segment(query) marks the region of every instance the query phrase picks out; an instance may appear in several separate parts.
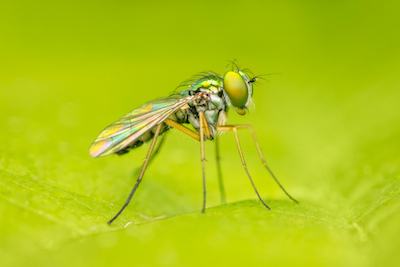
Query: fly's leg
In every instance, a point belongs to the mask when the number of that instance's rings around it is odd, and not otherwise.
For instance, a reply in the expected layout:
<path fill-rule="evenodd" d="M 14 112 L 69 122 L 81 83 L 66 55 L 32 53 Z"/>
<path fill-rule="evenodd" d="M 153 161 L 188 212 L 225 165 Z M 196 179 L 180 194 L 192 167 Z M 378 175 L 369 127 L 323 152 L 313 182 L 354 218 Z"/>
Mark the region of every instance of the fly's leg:
<path fill-rule="evenodd" d="M 270 210 L 270 209 L 266 203 L 264 202 L 259 193 L 255 185 L 247 168 L 247 167 L 241 148 L 237 132 L 237 127 L 235 126 L 218 126 L 217 129 L 219 131 L 233 131 L 234 133 L 237 146 L 240 156 L 242 162 L 242 166 L 243 166 L 246 173 L 257 195 L 260 200 L 265 207 Z"/>
<path fill-rule="evenodd" d="M 164 133 L 164 134 L 160 136 L 160 140 L 153 152 L 150 158 L 147 166 L 149 166 L 154 159 L 156 157 L 165 141 L 166 135 L 166 133 Z M 136 170 L 134 173 L 134 176 L 140 175 L 139 174 L 141 170 L 137 169 Z"/>
<path fill-rule="evenodd" d="M 136 183 L 133 188 L 128 198 L 123 206 L 115 216 L 110 220 L 108 222 L 109 225 L 117 218 L 128 205 L 135 192 L 141 181 L 145 172 L 147 166 L 150 160 L 151 155 L 158 137 L 162 124 L 158 125 L 151 144 L 148 152 L 143 165 L 140 173 Z"/>
<path fill-rule="evenodd" d="M 250 130 L 251 133 L 259 155 L 261 159 L 263 164 L 267 170 L 273 178 L 278 185 L 287 196 L 295 202 L 300 203 L 290 195 L 284 188 L 278 180 L 272 171 L 267 164 L 265 159 L 263 155 L 254 130 L 252 126 L 250 125 L 235 125 L 237 126 L 221 126 L 217 127 L 217 130 L 222 131 L 228 131 L 232 129 L 232 127 L 234 127 L 237 129 L 246 129 Z"/>
<path fill-rule="evenodd" d="M 221 168 L 220 159 L 219 146 L 218 139 L 218 135 L 215 135 L 215 153 L 216 157 L 217 171 L 219 184 L 221 200 L 221 204 L 225 204 L 226 202 L 226 198 L 223 180 Z"/>
<path fill-rule="evenodd" d="M 208 125 L 205 119 L 203 111 L 200 111 L 199 113 L 200 129 L 199 128 L 200 133 L 200 137 L 201 155 L 202 168 L 203 186 L 203 202 L 202 213 L 205 213 L 206 201 L 206 190 L 205 171 L 205 161 L 204 142 L 204 138 L 205 132 L 209 134 L 209 130 Z M 206 132 L 205 130 L 206 128 Z"/>
<path fill-rule="evenodd" d="M 200 141 L 200 137 L 199 134 L 182 125 L 175 121 L 168 119 L 167 118 L 164 122 L 170 126 L 178 130 L 192 138 L 198 141 Z"/>
<path fill-rule="evenodd" d="M 203 202 L 202 213 L 205 213 L 206 201 L 206 193 L 205 172 L 205 165 L 204 140 L 204 136 L 210 133 L 207 121 L 206 120 L 202 111 L 200 111 L 199 114 L 199 119 L 200 125 L 199 134 L 194 132 L 186 127 L 172 120 L 168 119 L 164 121 L 164 122 L 192 138 L 198 141 L 200 141 L 201 149 L 202 173 L 203 175 Z"/>
<path fill-rule="evenodd" d="M 211 135 L 210 130 L 203 111 L 201 111 L 201 116 L 199 113 L 199 118 L 203 123 L 203 127 L 200 126 L 201 129 L 203 129 L 204 133 L 205 136 L 210 139 L 211 137 Z"/>

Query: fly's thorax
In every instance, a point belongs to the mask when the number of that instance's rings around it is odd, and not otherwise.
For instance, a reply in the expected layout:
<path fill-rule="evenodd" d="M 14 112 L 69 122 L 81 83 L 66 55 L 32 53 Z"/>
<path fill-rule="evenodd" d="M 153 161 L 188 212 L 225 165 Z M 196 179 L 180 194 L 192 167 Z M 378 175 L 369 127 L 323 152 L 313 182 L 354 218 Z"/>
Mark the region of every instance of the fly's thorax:
<path fill-rule="evenodd" d="M 221 112 L 225 113 L 227 106 L 222 94 L 220 97 L 218 93 L 205 92 L 203 91 L 199 93 L 206 93 L 207 97 L 195 103 L 191 103 L 191 107 L 187 113 L 188 117 L 188 121 L 195 129 L 199 130 L 200 126 L 199 117 L 199 112 L 202 111 L 207 122 L 211 133 L 211 140 L 216 132 L 216 128 L 219 122 Z"/>
<path fill-rule="evenodd" d="M 222 90 L 223 86 L 223 82 L 221 77 L 217 76 L 213 75 L 215 76 L 208 76 L 201 78 L 194 83 L 191 88 L 191 90 L 196 91 L 198 90 L 211 92 L 213 93 L 217 93 Z"/>
<path fill-rule="evenodd" d="M 213 139 L 220 117 L 220 113 L 226 111 L 228 107 L 223 90 L 223 80 L 221 76 L 211 73 L 195 81 L 194 84 L 190 85 L 190 89 L 183 91 L 181 96 L 190 95 L 195 95 L 200 96 L 197 100 L 188 104 L 189 108 L 184 111 L 186 116 L 186 123 L 190 123 L 198 132 L 200 127 L 199 116 L 199 112 L 202 111 L 210 129 L 211 139 Z M 225 114 L 223 117 L 226 118 Z"/>

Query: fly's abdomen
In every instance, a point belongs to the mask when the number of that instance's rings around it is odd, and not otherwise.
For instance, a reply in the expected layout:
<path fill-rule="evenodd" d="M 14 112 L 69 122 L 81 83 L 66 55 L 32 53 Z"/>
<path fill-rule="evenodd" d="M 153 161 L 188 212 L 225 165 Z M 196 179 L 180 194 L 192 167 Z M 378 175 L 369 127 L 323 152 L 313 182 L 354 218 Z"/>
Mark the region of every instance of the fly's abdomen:
<path fill-rule="evenodd" d="M 155 127 L 143 135 L 137 140 L 132 144 L 121 150 L 117 152 L 116 153 L 116 154 L 121 155 L 128 153 L 130 150 L 136 148 L 153 139 L 156 129 L 156 127 Z M 168 119 L 175 121 L 181 124 L 184 123 L 188 123 L 187 116 L 188 118 L 186 109 L 180 109 L 175 113 L 169 116 Z M 170 129 L 171 127 L 165 123 L 162 123 L 162 125 L 160 131 L 160 135 L 161 135 Z"/>
<path fill-rule="evenodd" d="M 154 135 L 155 135 L 156 127 L 155 127 L 148 132 L 142 135 L 140 138 L 130 145 L 121 150 L 117 151 L 116 154 L 121 155 L 128 153 L 131 150 L 135 148 L 139 147 L 145 143 L 153 139 Z M 163 123 L 162 124 L 159 135 L 161 135 L 165 132 L 170 128 L 167 124 Z"/>
<path fill-rule="evenodd" d="M 175 113 L 168 117 L 169 119 L 177 122 L 181 124 L 186 123 L 188 123 L 188 114 L 187 109 L 190 107 L 188 106 L 186 107 L 183 108 L 185 109 L 181 109 L 179 110 Z"/>

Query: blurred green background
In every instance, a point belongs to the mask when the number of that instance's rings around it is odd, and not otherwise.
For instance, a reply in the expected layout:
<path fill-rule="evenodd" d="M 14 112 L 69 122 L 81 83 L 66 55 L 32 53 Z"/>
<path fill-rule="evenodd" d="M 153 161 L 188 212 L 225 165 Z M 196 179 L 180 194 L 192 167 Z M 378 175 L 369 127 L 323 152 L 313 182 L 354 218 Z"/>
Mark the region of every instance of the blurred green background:
<path fill-rule="evenodd" d="M 0 1 L 0 266 L 228 266 L 273 266 L 399 266 L 400 226 L 400 155 L 400 96 L 399 1 L 394 1 L 135 1 Z M 116 156 L 95 159 L 88 156 L 88 147 L 102 129 L 126 113 L 148 101 L 167 96 L 183 81 L 200 71 L 211 70 L 224 74 L 227 62 L 234 59 L 257 74 L 274 73 L 254 88 L 255 111 L 243 117 L 230 112 L 228 124 L 253 124 L 269 164 L 289 192 L 300 201 L 299 205 L 290 202 L 263 169 L 249 133 L 239 132 L 249 169 L 264 199 L 273 208 L 269 213 L 258 201 L 241 165 L 233 135 L 227 132 L 221 140 L 222 161 L 228 204 L 220 205 L 213 142 L 206 143 L 208 211 L 201 216 L 202 190 L 199 144 L 174 131 L 169 132 L 163 150 L 150 167 L 133 201 L 120 218 L 110 227 L 105 224 L 123 204 L 136 179 L 133 174 L 143 161 L 148 144 L 122 157 Z"/>

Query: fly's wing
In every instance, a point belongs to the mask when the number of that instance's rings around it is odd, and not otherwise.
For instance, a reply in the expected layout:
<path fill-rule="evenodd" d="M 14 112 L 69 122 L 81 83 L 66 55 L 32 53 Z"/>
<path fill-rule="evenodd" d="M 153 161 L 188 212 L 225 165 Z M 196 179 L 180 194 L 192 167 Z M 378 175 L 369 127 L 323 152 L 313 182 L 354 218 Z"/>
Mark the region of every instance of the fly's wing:
<path fill-rule="evenodd" d="M 149 102 L 140 107 L 139 107 L 122 117 L 116 122 L 110 125 L 103 130 L 89 148 L 89 154 L 93 157 L 101 157 L 115 153 L 123 149 L 133 143 L 156 126 L 161 123 L 171 115 L 187 104 L 200 98 L 200 95 L 186 96 L 184 97 L 175 95 L 167 98 Z"/>

